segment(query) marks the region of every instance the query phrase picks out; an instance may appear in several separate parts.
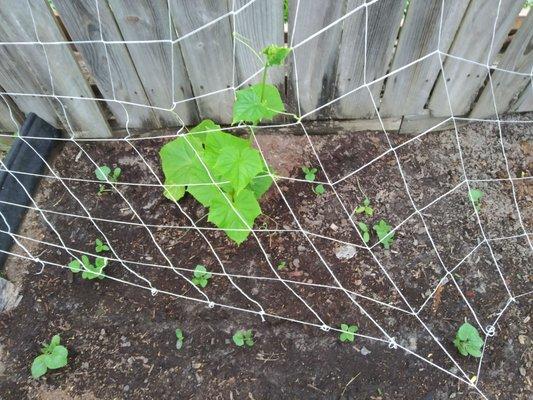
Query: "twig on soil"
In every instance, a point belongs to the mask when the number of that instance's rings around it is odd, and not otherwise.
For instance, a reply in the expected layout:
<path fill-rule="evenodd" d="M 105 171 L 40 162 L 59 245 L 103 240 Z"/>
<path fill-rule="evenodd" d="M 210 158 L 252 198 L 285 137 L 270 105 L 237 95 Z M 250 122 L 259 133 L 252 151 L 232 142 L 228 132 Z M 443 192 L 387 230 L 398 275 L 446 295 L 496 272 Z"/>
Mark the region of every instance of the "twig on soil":
<path fill-rule="evenodd" d="M 360 372 L 358 373 L 350 379 L 350 380 L 345 386 L 342 392 L 341 393 L 340 398 L 342 398 L 347 388 L 361 373 Z"/>
<path fill-rule="evenodd" d="M 279 225 L 276 220 L 275 220 L 269 216 L 265 213 L 263 213 L 263 217 L 264 216 L 270 220 L 275 224 L 275 229 L 278 230 L 279 226 Z M 269 236 L 269 246 L 272 247 L 272 235 L 275 233 L 271 233 Z"/>
<path fill-rule="evenodd" d="M 365 193 L 362 189 L 359 182 L 357 175 L 356 177 L 356 181 L 358 188 L 361 192 L 362 193 L 364 198 L 368 198 L 367 197 Z"/>
<path fill-rule="evenodd" d="M 325 395 L 326 393 L 326 392 L 318 388 L 311 384 L 307 384 L 307 386 L 315 390 L 320 392 L 321 393 Z"/>

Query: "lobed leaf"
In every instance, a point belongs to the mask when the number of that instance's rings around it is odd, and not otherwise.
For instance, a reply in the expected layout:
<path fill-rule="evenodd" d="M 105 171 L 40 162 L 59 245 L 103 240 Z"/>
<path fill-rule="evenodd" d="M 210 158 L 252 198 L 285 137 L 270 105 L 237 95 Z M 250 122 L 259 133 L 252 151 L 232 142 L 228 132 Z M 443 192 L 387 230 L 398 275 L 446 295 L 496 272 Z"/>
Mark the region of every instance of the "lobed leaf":
<path fill-rule="evenodd" d="M 215 172 L 221 176 L 225 180 L 229 180 L 235 192 L 238 193 L 248 185 L 256 175 L 263 171 L 263 163 L 261 155 L 256 149 L 250 148 L 236 149 L 232 147 L 226 147 L 221 150 L 214 168 Z"/>
<path fill-rule="evenodd" d="M 255 125 L 265 119 L 269 120 L 281 112 L 285 111 L 284 105 L 278 90 L 275 86 L 268 84 L 255 84 L 246 89 L 236 90 L 236 100 L 233 109 L 233 124 L 240 122 L 247 122 Z"/>
<path fill-rule="evenodd" d="M 231 202 L 233 209 L 227 199 L 220 197 L 215 198 L 211 203 L 208 221 L 213 223 L 217 226 L 225 231 L 228 236 L 238 244 L 242 243 L 247 238 L 254 223 L 256 217 L 261 214 L 261 209 L 252 191 L 248 189 L 243 189 Z M 232 229 L 240 229 L 238 230 L 230 230 Z"/>

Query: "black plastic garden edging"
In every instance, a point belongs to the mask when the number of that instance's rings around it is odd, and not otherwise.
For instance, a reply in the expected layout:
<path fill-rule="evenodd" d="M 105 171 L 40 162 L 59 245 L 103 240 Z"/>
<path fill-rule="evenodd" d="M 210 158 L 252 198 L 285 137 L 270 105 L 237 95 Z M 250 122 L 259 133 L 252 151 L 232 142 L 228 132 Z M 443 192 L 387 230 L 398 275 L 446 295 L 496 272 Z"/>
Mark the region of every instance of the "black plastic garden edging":
<path fill-rule="evenodd" d="M 31 112 L 22 125 L 19 136 L 15 141 L 3 161 L 0 172 L 0 270 L 2 269 L 7 257 L 6 251 L 10 251 L 14 239 L 7 232 L 16 233 L 24 216 L 31 199 L 26 192 L 32 196 L 40 178 L 30 174 L 42 174 L 46 160 L 53 149 L 57 141 L 52 139 L 61 137 L 61 132 Z M 29 137 L 24 140 L 20 137 Z"/>

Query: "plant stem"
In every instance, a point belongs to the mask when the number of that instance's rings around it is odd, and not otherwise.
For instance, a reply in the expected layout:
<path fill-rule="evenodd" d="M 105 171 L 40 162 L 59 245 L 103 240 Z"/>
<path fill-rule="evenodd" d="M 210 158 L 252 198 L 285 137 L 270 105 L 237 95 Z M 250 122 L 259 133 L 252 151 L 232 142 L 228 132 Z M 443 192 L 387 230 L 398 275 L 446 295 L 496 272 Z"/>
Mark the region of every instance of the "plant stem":
<path fill-rule="evenodd" d="M 253 130 L 252 126 L 248 126 L 249 130 L 250 130 L 249 141 L 250 146 L 253 146 L 254 142 L 254 138 L 255 134 Z"/>
<path fill-rule="evenodd" d="M 261 84 L 261 91 L 260 102 L 262 102 L 264 97 L 264 91 L 266 82 L 268 66 L 265 63 L 265 66 L 263 72 Z"/>

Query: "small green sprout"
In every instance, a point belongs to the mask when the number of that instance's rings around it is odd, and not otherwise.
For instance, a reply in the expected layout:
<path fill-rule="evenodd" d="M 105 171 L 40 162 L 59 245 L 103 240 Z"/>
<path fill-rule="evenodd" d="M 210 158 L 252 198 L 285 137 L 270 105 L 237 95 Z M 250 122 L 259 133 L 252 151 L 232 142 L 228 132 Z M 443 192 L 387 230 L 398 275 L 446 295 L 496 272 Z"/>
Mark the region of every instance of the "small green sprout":
<path fill-rule="evenodd" d="M 356 325 L 340 324 L 340 328 L 342 331 L 339 336 L 340 341 L 343 342 L 350 341 L 348 342 L 353 342 L 355 337 L 355 334 L 358 330 L 358 326 Z"/>
<path fill-rule="evenodd" d="M 286 268 L 286 262 L 284 261 L 282 261 L 278 264 L 277 269 L 281 271 L 281 270 L 285 270 Z"/>
<path fill-rule="evenodd" d="M 394 240 L 394 232 L 391 232 L 391 227 L 388 223 L 381 219 L 378 223 L 373 226 L 373 228 L 377 235 L 378 235 L 379 243 L 381 243 L 385 249 L 389 249 Z"/>
<path fill-rule="evenodd" d="M 266 47 L 261 52 L 267 57 L 266 64 L 267 67 L 278 66 L 282 65 L 285 59 L 290 52 L 291 48 L 274 45 L 273 44 Z"/>
<path fill-rule="evenodd" d="M 368 226 L 364 223 L 362 222 L 358 222 L 357 224 L 360 232 L 362 236 L 363 240 L 365 244 L 368 244 L 370 240 L 370 234 Z"/>
<path fill-rule="evenodd" d="M 209 280 L 212 276 L 212 274 L 206 270 L 206 267 L 202 265 L 197 265 L 194 271 L 194 275 L 191 281 L 195 285 L 204 288 L 207 286 Z"/>
<path fill-rule="evenodd" d="M 355 213 L 359 214 L 364 213 L 368 216 L 373 216 L 374 211 L 372 207 L 370 205 L 370 200 L 366 197 L 361 205 L 360 205 L 355 209 Z"/>
<path fill-rule="evenodd" d="M 109 251 L 109 247 L 103 241 L 98 238 L 95 241 L 95 252 L 99 253 L 107 251 Z"/>
<path fill-rule="evenodd" d="M 480 336 L 476 328 L 467 322 L 464 322 L 458 330 L 454 339 L 453 343 L 458 350 L 461 355 L 466 356 L 471 355 L 474 357 L 478 358 L 482 356 L 481 350 L 483 346 L 484 342 Z"/>
<path fill-rule="evenodd" d="M 104 276 L 103 271 L 107 264 L 107 258 L 97 257 L 95 258 L 94 265 L 89 260 L 88 256 L 82 254 L 81 259 L 81 263 L 77 260 L 73 260 L 67 265 L 73 273 L 78 273 L 83 270 L 82 274 L 82 278 L 87 280 L 91 280 L 96 278 L 100 279 L 104 279 L 105 275 Z"/>
<path fill-rule="evenodd" d="M 41 354 L 34 359 L 31 368 L 32 377 L 36 379 L 46 374 L 48 369 L 58 369 L 67 365 L 68 361 L 68 351 L 64 346 L 60 345 L 60 335 L 54 335 L 49 344 L 45 344 L 41 350 Z"/>
<path fill-rule="evenodd" d="M 325 193 L 325 189 L 323 185 L 322 184 L 318 184 L 313 190 L 317 195 L 323 195 Z"/>
<path fill-rule="evenodd" d="M 478 213 L 481 207 L 481 200 L 485 193 L 478 189 L 470 189 L 469 192 L 469 197 L 472 202 L 473 202 L 475 208 Z"/>
<path fill-rule="evenodd" d="M 251 348 L 254 344 L 253 338 L 253 334 L 252 330 L 238 330 L 233 336 L 232 338 L 235 344 L 240 347 L 246 345 Z"/>
<path fill-rule="evenodd" d="M 106 182 L 108 181 L 113 183 L 118 181 L 121 174 L 121 168 L 117 167 L 112 171 L 108 166 L 104 165 L 97 168 L 94 171 L 97 179 L 102 182 Z M 111 191 L 110 189 L 106 189 L 105 185 L 101 184 L 99 186 L 99 190 L 97 194 L 100 195 L 107 191 Z"/>
<path fill-rule="evenodd" d="M 183 346 L 184 336 L 182 330 L 178 328 L 178 329 L 175 330 L 176 340 L 176 347 L 179 351 Z"/>
<path fill-rule="evenodd" d="M 302 169 L 302 170 L 305 175 L 305 179 L 309 182 L 311 182 L 315 181 L 316 178 L 317 168 L 309 168 L 305 166 L 300 168 Z"/>

